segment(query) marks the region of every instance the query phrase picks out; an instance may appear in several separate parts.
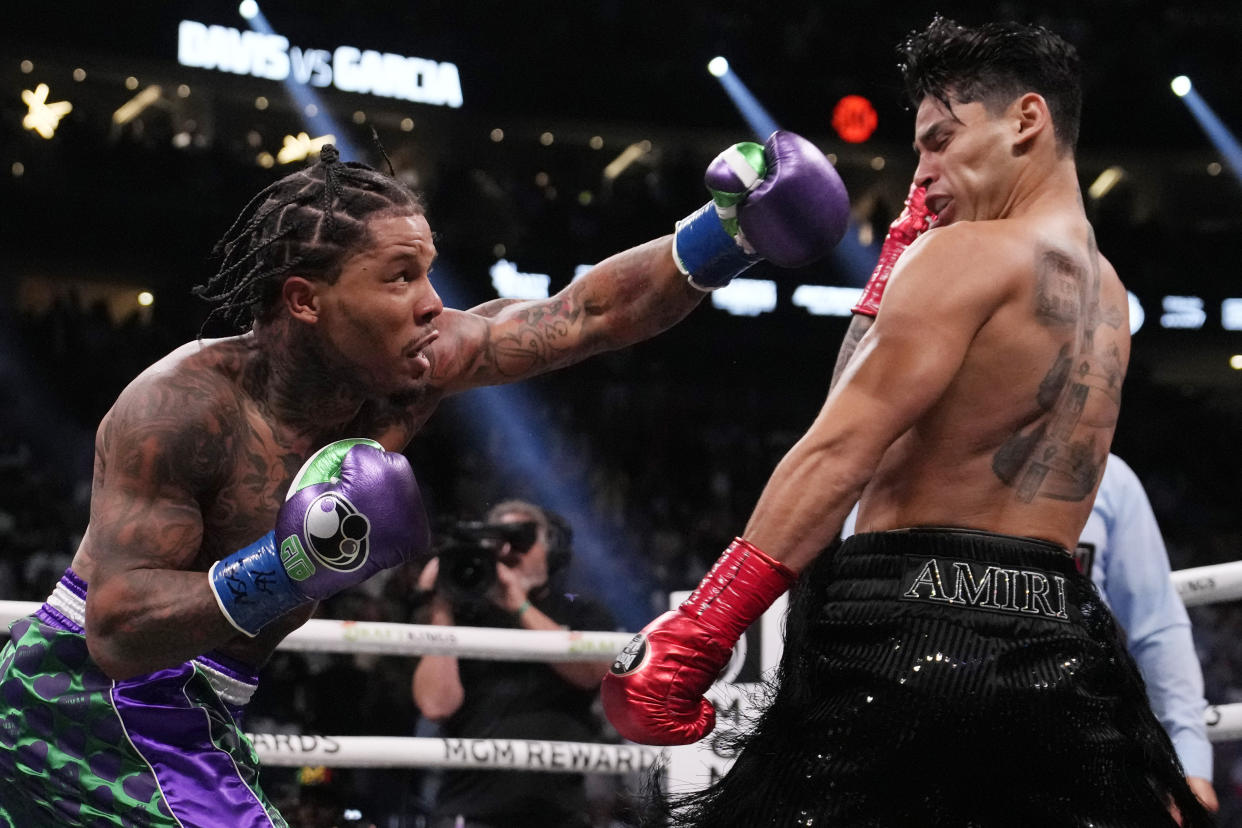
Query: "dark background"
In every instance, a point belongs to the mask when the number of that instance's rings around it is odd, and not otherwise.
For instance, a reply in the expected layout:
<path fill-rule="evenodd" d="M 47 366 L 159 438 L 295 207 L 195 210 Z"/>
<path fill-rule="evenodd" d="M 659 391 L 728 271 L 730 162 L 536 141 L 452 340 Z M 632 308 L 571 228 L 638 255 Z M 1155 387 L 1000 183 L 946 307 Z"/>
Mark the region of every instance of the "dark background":
<path fill-rule="evenodd" d="M 409 451 L 434 512 L 443 519 L 476 515 L 500 497 L 525 494 L 565 511 L 579 532 L 570 584 L 609 602 L 623 627 L 634 630 L 666 605 L 666 591 L 691 587 L 744 521 L 772 467 L 815 416 L 846 320 L 811 316 L 789 302 L 797 284 L 859 285 L 912 174 L 911 116 L 899 94 L 894 45 L 938 10 L 965 23 L 1009 17 L 1049 25 L 1079 47 L 1084 59 L 1085 105 L 1078 160 L 1084 189 L 1110 165 L 1125 170 L 1118 186 L 1088 206 L 1101 247 L 1146 310 L 1146 325 L 1137 333 L 1115 449 L 1139 472 L 1152 498 L 1176 568 L 1238 559 L 1242 532 L 1238 509 L 1242 373 L 1228 366 L 1242 335 L 1221 329 L 1220 300 L 1242 294 L 1235 261 L 1242 236 L 1242 184 L 1168 83 L 1183 73 L 1229 128 L 1242 126 L 1242 6 L 1236 3 L 796 3 L 266 2 L 261 8 L 274 29 L 301 48 L 351 46 L 456 63 L 465 103 L 453 109 L 325 89 L 316 91 L 361 161 L 383 165 L 369 132 L 373 124 L 401 178 L 423 190 L 442 259 L 433 277 L 449 304 L 464 307 L 495 297 L 487 271 L 501 254 L 524 272 L 549 273 L 557 290 L 578 266 L 663 233 L 703 201 L 702 168 L 725 145 L 754 137 L 705 63 L 721 54 L 775 119 L 834 155 L 855 207 L 850 240 L 869 226 L 874 241 L 853 267 L 837 257 L 793 273 L 760 265 L 748 275 L 777 280 L 778 309 L 749 319 L 705 305 L 673 330 L 649 342 L 516 387 L 473 392 L 448 402 Z M 245 29 L 233 3 L 149 2 L 114 6 L 66 2 L 11 12 L 0 32 L 0 468 L 0 595 L 40 601 L 74 549 L 85 522 L 93 428 L 125 383 L 159 355 L 197 335 L 208 310 L 188 293 L 214 271 L 207 253 L 254 191 L 298 166 L 262 167 L 255 160 L 307 126 L 281 83 L 176 64 L 177 23 L 184 19 Z M 280 662 L 264 680 L 269 699 L 287 691 L 306 732 L 413 732 L 407 660 L 383 660 L 379 668 L 343 662 Z M 1242 701 L 1239 612 L 1228 603 L 1192 611 L 1211 703 Z M 409 572 L 372 587 L 324 609 L 338 616 L 408 621 Z M 41 81 L 74 107 L 50 141 L 23 128 L 20 92 Z M 847 144 L 831 128 L 832 107 L 846 94 L 865 95 L 878 110 L 878 129 L 865 144 Z M 1242 772 L 1234 745 L 1218 745 L 1216 782 L 1228 824 L 1237 824 Z M 1166 294 L 1202 297 L 1206 319 L 1200 330 L 1161 330 L 1161 301 Z M 162 98 L 129 125 L 113 126 L 112 112 L 136 93 L 124 85 L 129 76 L 163 87 Z M 373 713 L 343 721 L 328 692 L 366 674 Z M 601 172 L 628 144 L 649 140 L 651 150 L 611 182 Z M 132 304 L 138 289 L 155 293 L 152 308 Z"/>

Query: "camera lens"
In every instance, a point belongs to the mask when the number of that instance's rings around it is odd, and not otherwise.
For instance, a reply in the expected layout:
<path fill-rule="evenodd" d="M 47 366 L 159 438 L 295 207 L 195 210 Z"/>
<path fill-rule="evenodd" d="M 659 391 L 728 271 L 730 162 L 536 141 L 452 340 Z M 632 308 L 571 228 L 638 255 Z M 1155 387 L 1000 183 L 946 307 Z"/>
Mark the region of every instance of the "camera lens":
<path fill-rule="evenodd" d="M 495 580 L 495 567 L 496 559 L 494 553 L 489 550 L 476 548 L 463 548 L 459 547 L 450 554 L 441 558 L 441 577 L 445 579 L 451 588 L 464 593 L 478 594 L 486 591 Z"/>

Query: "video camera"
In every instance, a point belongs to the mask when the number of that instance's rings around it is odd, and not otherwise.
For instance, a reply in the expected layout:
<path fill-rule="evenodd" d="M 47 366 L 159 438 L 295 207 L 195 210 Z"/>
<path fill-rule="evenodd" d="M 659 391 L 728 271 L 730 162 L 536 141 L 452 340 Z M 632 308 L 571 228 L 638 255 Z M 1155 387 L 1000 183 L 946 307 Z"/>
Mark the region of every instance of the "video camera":
<path fill-rule="evenodd" d="M 496 581 L 496 567 L 507 545 L 510 553 L 523 554 L 529 551 L 538 538 L 538 523 L 531 521 L 497 523 L 491 524 L 473 521 L 463 521 L 454 524 L 442 533 L 436 545 L 435 553 L 439 558 L 439 570 L 437 586 L 451 598 L 471 600 L 483 597 Z"/>

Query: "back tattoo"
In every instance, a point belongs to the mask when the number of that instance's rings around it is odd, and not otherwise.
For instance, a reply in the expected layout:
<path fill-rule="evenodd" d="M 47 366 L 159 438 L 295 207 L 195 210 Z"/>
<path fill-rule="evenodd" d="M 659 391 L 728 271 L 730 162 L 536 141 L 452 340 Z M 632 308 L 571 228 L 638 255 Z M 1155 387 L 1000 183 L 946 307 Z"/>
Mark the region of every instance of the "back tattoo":
<path fill-rule="evenodd" d="M 1045 246 L 1037 251 L 1035 318 L 1044 327 L 1067 330 L 1068 336 L 1039 386 L 1035 401 L 1040 412 L 1034 424 L 1013 434 L 993 456 L 992 470 L 1004 483 L 1014 488 L 1019 501 L 1030 502 L 1039 497 L 1080 502 L 1093 492 L 1104 465 L 1119 412 L 1122 382 L 1126 368 L 1116 336 L 1096 336 L 1101 324 L 1117 330 L 1124 324 L 1125 314 L 1116 304 L 1100 304 L 1100 271 L 1094 233 L 1090 233 L 1085 266 L 1062 251 Z"/>

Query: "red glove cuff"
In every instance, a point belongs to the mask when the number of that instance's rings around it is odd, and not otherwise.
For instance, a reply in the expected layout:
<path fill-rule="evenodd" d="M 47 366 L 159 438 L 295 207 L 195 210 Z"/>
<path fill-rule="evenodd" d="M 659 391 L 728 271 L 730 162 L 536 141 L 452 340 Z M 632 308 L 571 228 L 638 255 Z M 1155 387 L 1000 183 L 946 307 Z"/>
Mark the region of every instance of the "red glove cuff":
<path fill-rule="evenodd" d="M 908 193 L 902 213 L 892 223 L 883 243 L 877 264 L 858 302 L 851 310 L 855 313 L 873 317 L 877 315 L 885 288 L 892 270 L 905 249 L 920 235 L 927 230 L 935 216 L 928 211 L 925 203 L 926 189 L 914 183 Z"/>
<path fill-rule="evenodd" d="M 902 244 L 898 249 L 893 250 L 887 238 L 882 248 L 879 261 L 869 280 L 865 286 L 858 302 L 852 309 L 853 313 L 873 317 L 877 315 L 884 291 L 892 269 L 906 245 Z"/>
<path fill-rule="evenodd" d="M 729 642 L 736 641 L 755 620 L 782 594 L 793 584 L 797 577 L 794 572 L 744 539 L 736 538 L 717 561 L 694 592 L 680 605 L 679 610 L 703 625 L 728 637 Z"/>

